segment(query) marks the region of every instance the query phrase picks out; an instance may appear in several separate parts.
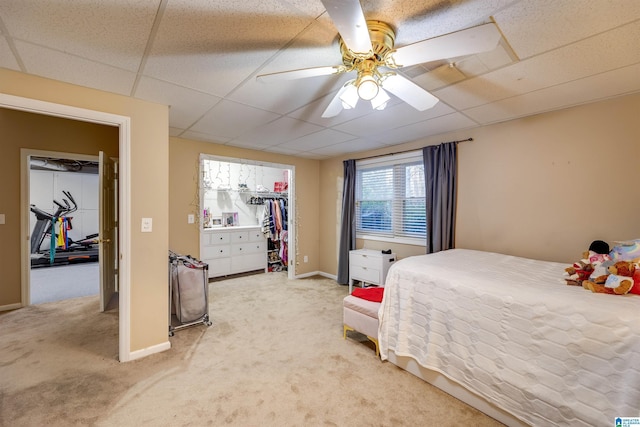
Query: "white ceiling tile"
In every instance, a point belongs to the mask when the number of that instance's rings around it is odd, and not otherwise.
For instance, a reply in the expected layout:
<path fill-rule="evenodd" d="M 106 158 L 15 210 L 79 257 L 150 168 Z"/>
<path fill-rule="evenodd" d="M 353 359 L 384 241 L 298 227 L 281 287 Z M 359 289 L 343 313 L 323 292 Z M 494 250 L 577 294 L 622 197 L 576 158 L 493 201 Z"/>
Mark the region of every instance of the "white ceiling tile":
<path fill-rule="evenodd" d="M 188 128 L 204 115 L 208 110 L 221 101 L 221 98 L 147 77 L 142 77 L 139 81 L 134 96 L 139 98 L 148 100 L 170 106 L 169 122 L 170 126 L 184 129 Z"/>
<path fill-rule="evenodd" d="M 640 74 L 640 63 L 631 66 L 593 76 L 521 95 L 490 104 L 469 109 L 464 112 L 477 121 L 484 124 L 502 121 L 553 110 L 564 108 L 583 103 L 595 101 L 604 98 L 640 91 L 640 83 L 637 78 Z"/>
<path fill-rule="evenodd" d="M 613 29 L 623 25 L 640 19 L 640 2 L 633 0 L 612 1 L 594 0 L 537 0 L 535 1 L 520 1 L 495 13 L 494 17 L 501 30 L 517 54 L 521 59 L 526 58 L 573 43 L 581 39 Z"/>
<path fill-rule="evenodd" d="M 1 36 L 0 37 L 0 67 L 16 70 L 20 70 L 19 65 L 13 53 L 10 48 L 6 38 Z"/>
<path fill-rule="evenodd" d="M 378 137 L 379 141 L 384 141 L 386 145 L 393 145 L 418 140 L 426 137 L 456 130 L 477 127 L 476 123 L 462 114 L 458 113 L 455 113 L 419 122 L 381 133 Z"/>
<path fill-rule="evenodd" d="M 334 130 L 330 129 L 325 129 L 278 145 L 276 147 L 289 148 L 299 151 L 308 151 L 357 138 L 355 136 Z"/>
<path fill-rule="evenodd" d="M 27 0 L 3 0 L 0 4 L 0 16 L 11 16 L 4 21 L 10 35 L 15 38 L 75 55 L 131 71 L 137 71 L 140 64 L 159 4 L 159 0 L 116 0 L 102 1 L 98 0 L 86 1 L 61 0 L 55 1 Z"/>
<path fill-rule="evenodd" d="M 267 111 L 225 100 L 217 104 L 189 129 L 196 132 L 214 134 L 226 138 L 234 138 L 256 127 L 272 121 L 281 116 Z"/>
<path fill-rule="evenodd" d="M 547 87 L 552 86 L 640 62 L 640 51 L 637 47 L 637 42 L 640 38 L 640 21 L 633 23 L 542 55 L 522 61 L 511 66 L 435 91 L 434 94 L 456 108 L 465 109 Z"/>
<path fill-rule="evenodd" d="M 205 133 L 197 132 L 190 130 L 185 130 L 180 136 L 184 138 L 214 143 L 221 144 L 227 143 L 231 139 L 224 137 L 217 136 L 212 133 Z"/>
<path fill-rule="evenodd" d="M 248 145 L 256 147 L 265 147 L 277 145 L 321 130 L 322 128 L 316 125 L 288 117 L 282 117 L 278 119 L 242 135 L 234 140 L 233 143 Z"/>
<path fill-rule="evenodd" d="M 346 153 L 353 153 L 363 151 L 371 150 L 384 147 L 384 145 L 376 141 L 366 140 L 368 139 L 360 138 L 324 147 L 309 151 L 311 152 L 309 153 L 321 155 L 334 156 Z"/>
<path fill-rule="evenodd" d="M 75 56 L 28 43 L 15 41 L 17 47 L 27 72 L 40 76 L 107 91 L 124 95 L 130 95 L 136 77 L 135 73 L 113 67 Z"/>
<path fill-rule="evenodd" d="M 463 80 L 467 77 L 453 64 L 448 64 L 439 67 L 433 70 L 417 76 L 413 80 L 413 82 L 428 90 L 433 90 L 456 83 Z"/>
<path fill-rule="evenodd" d="M 212 2 L 208 0 L 175 0 L 168 3 L 148 60 L 145 69 L 145 73 L 163 80 L 172 82 L 218 96 L 225 96 L 239 84 L 247 79 L 279 49 L 311 23 L 313 16 L 286 3 L 275 0 L 263 0 L 259 2 Z M 184 63 L 190 63 L 191 67 L 185 67 Z"/>

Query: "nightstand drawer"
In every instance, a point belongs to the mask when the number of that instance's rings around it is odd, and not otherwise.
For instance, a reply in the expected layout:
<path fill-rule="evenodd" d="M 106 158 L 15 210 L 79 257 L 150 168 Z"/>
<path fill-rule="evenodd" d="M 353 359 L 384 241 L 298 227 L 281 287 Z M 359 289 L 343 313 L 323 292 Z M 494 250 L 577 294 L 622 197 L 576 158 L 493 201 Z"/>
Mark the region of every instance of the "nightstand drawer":
<path fill-rule="evenodd" d="M 353 266 L 358 266 L 366 268 L 380 268 L 381 264 L 381 257 L 376 257 L 364 254 L 350 253 L 350 264 Z"/>
<path fill-rule="evenodd" d="M 369 283 L 377 284 L 381 283 L 380 270 L 375 268 L 364 267 L 362 266 L 352 265 L 350 272 L 352 279 L 362 281 Z"/>

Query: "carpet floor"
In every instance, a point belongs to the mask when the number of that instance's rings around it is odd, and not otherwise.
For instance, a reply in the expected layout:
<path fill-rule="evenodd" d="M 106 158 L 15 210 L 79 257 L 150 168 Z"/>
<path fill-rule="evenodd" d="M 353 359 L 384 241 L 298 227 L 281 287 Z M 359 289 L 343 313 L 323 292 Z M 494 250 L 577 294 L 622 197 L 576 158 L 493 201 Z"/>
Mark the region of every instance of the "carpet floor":
<path fill-rule="evenodd" d="M 171 350 L 127 363 L 118 363 L 118 310 L 98 313 L 99 299 L 93 296 L 32 306 L 0 315 L 0 425 L 23 426 L 61 426 L 80 425 L 105 426 L 496 426 L 500 423 L 393 365 L 379 360 L 368 340 L 355 332 L 345 341 L 342 336 L 342 299 L 347 293 L 347 288 L 323 277 L 288 280 L 285 273 L 267 273 L 210 283 L 210 314 L 213 325 L 182 329 L 170 338 Z"/>

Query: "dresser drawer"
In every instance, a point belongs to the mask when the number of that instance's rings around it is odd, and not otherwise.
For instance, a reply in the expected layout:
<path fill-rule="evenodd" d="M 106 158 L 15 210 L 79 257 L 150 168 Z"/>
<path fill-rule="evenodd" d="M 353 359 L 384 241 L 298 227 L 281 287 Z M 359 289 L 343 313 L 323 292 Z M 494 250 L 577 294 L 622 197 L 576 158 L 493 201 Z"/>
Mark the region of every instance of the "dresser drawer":
<path fill-rule="evenodd" d="M 260 230 L 259 229 L 257 230 L 253 230 L 248 232 L 249 234 L 249 241 L 252 242 L 261 242 L 265 240 L 266 240 L 265 234 Z"/>
<path fill-rule="evenodd" d="M 230 249 L 229 245 L 222 245 L 218 246 L 209 246 L 203 247 L 200 257 L 204 259 L 207 258 L 222 258 L 230 256 Z"/>
<path fill-rule="evenodd" d="M 249 232 L 247 231 L 235 231 L 230 233 L 230 239 L 232 244 L 248 242 L 249 240 Z"/>
<path fill-rule="evenodd" d="M 266 242 L 248 242 L 243 244 L 236 244 L 231 246 L 231 256 L 240 256 L 244 254 L 261 253 L 265 252 Z M 264 256 L 266 262 L 266 253 Z"/>
<path fill-rule="evenodd" d="M 208 234 L 209 235 L 209 239 L 204 239 L 206 240 L 202 243 L 206 246 L 210 245 L 225 244 L 230 242 L 230 233 L 226 232 L 215 232 L 211 233 L 207 233 L 204 235 Z"/>

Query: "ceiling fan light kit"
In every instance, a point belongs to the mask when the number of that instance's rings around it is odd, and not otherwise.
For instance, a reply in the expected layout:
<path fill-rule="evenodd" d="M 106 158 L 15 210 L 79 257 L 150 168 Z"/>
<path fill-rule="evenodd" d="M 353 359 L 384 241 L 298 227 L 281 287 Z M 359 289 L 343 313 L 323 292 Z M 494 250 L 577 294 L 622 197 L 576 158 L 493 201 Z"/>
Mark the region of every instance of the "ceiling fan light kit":
<path fill-rule="evenodd" d="M 339 44 L 343 65 L 318 67 L 267 74 L 258 76 L 258 80 L 285 80 L 333 74 L 340 74 L 356 71 L 357 76 L 343 85 L 322 114 L 323 118 L 335 117 L 343 109 L 354 109 L 359 99 L 370 101 L 373 110 L 383 110 L 390 99 L 387 91 L 410 105 L 419 111 L 424 111 L 436 105 L 439 100 L 426 90 L 394 70 L 407 66 L 493 50 L 500 40 L 501 34 L 494 23 L 485 24 L 408 45 L 395 49 L 395 32 L 391 25 L 381 21 L 365 19 L 359 0 L 321 0 L 339 33 Z"/>

